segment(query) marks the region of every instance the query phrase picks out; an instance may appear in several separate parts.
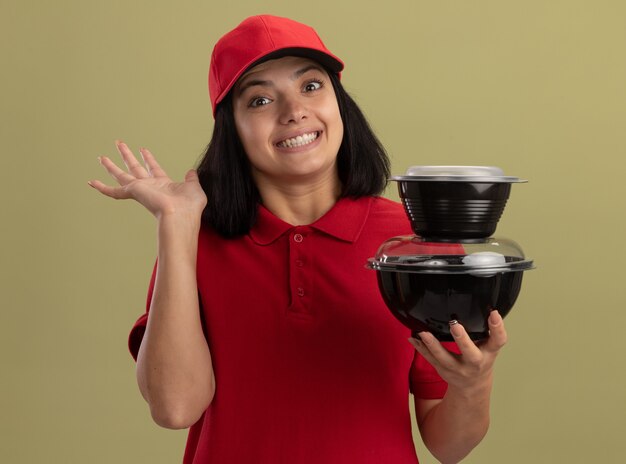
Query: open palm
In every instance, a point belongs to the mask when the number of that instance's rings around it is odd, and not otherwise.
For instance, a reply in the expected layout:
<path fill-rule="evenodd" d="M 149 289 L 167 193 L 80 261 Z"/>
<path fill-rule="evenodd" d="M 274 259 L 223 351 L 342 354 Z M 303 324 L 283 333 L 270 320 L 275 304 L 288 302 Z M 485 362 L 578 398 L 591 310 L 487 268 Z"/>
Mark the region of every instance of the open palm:
<path fill-rule="evenodd" d="M 144 148 L 139 150 L 144 164 L 143 166 L 124 142 L 116 142 L 117 148 L 129 172 L 123 170 L 107 157 L 103 156 L 99 158 L 100 162 L 105 169 L 117 182 L 120 186 L 109 186 L 98 180 L 88 182 L 91 186 L 106 196 L 116 199 L 134 199 L 142 205 L 158 218 L 166 214 L 201 214 L 207 202 L 206 196 L 200 185 L 197 174 L 194 170 L 190 170 L 186 174 L 183 182 L 173 182 L 159 164 L 150 151 Z"/>

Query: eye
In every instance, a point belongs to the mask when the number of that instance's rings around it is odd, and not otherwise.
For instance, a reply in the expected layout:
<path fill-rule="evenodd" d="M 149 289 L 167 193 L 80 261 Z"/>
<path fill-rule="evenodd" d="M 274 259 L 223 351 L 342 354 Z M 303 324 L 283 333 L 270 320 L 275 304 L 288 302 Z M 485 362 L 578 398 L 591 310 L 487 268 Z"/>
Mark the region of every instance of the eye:
<path fill-rule="evenodd" d="M 305 92 L 309 92 L 317 90 L 323 87 L 323 82 L 317 79 L 316 79 L 309 81 L 305 84 L 304 89 Z"/>
<path fill-rule="evenodd" d="M 272 101 L 269 98 L 265 97 L 255 97 L 250 100 L 249 107 L 257 107 L 266 105 Z"/>

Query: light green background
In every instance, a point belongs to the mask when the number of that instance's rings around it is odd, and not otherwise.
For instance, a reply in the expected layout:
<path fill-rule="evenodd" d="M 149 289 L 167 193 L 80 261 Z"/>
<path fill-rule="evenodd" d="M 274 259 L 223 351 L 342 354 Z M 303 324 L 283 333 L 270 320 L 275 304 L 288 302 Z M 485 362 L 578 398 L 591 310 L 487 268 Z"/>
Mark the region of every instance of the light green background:
<path fill-rule="evenodd" d="M 626 119 L 626 3 L 619 0 L 441 1 L 364 2 L 358 1 L 268 2 L 262 7 L 251 1 L 197 2 L 68 0 L 59 2 L 3 1 L 0 9 L 2 182 L 2 258 L 0 328 L 0 463 L 180 463 L 186 431 L 168 431 L 153 424 L 135 383 L 134 365 L 125 347 L 128 330 L 143 309 L 146 288 L 155 253 L 155 221 L 137 205 L 103 198 L 85 184 L 90 178 L 108 179 L 95 160 L 99 154 L 115 155 L 113 141 L 119 137 L 135 148 L 149 146 L 172 176 L 179 179 L 195 162 L 209 138 L 212 124 L 206 87 L 209 54 L 216 39 L 248 15 L 266 12 L 292 17 L 315 26 L 329 47 L 346 61 L 344 84 L 360 104 L 391 155 L 395 174 L 412 164 L 498 165 L 508 174 L 529 179 L 530 183 L 515 185 L 497 234 L 518 240 L 539 268 L 527 273 L 518 303 L 506 321 L 511 340 L 498 359 L 490 433 L 465 463 L 621 463 L 626 461 L 626 373 L 622 352 L 626 319 L 624 310 Z M 422 463 L 435 462 L 416 439 Z"/>

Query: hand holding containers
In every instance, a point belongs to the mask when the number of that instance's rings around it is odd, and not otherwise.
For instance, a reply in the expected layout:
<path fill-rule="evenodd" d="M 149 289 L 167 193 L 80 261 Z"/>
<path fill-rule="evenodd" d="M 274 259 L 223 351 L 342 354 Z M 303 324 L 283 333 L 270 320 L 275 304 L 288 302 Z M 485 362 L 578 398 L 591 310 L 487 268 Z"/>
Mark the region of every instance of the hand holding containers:
<path fill-rule="evenodd" d="M 489 237 L 494 233 L 509 196 L 512 183 L 526 182 L 517 178 L 504 176 L 501 169 L 493 167 L 442 166 L 416 166 L 408 169 L 405 176 L 391 177 L 398 182 L 399 193 L 415 235 L 395 237 L 386 240 L 379 248 L 376 256 L 368 260 L 368 267 L 377 271 L 378 283 L 383 299 L 395 317 L 415 334 L 421 331 L 429 331 L 442 341 L 452 341 L 448 322 L 454 319 L 460 322 L 474 341 L 488 337 L 487 319 L 491 310 L 497 309 L 503 317 L 510 311 L 520 291 L 523 271 L 533 269 L 533 261 L 526 258 L 521 248 L 512 240 Z"/>

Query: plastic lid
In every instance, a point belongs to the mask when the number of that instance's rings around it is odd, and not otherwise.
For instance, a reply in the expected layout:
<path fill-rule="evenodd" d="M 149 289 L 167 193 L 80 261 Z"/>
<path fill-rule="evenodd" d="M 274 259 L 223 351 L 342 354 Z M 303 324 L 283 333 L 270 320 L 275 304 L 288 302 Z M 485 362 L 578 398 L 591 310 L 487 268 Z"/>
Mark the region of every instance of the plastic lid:
<path fill-rule="evenodd" d="M 391 180 L 413 180 L 436 181 L 448 181 L 501 182 L 513 183 L 522 182 L 527 182 L 516 177 L 506 176 L 501 168 L 493 166 L 411 166 L 407 170 L 404 176 L 394 176 Z"/>
<path fill-rule="evenodd" d="M 492 237 L 482 240 L 455 242 L 436 242 L 428 241 L 421 237 L 412 235 L 389 238 L 380 246 L 374 258 L 368 259 L 368 267 L 372 269 L 402 272 L 452 274 L 468 274 L 487 277 L 503 272 L 523 271 L 534 268 L 533 261 L 526 258 L 520 246 L 514 240 Z"/>

